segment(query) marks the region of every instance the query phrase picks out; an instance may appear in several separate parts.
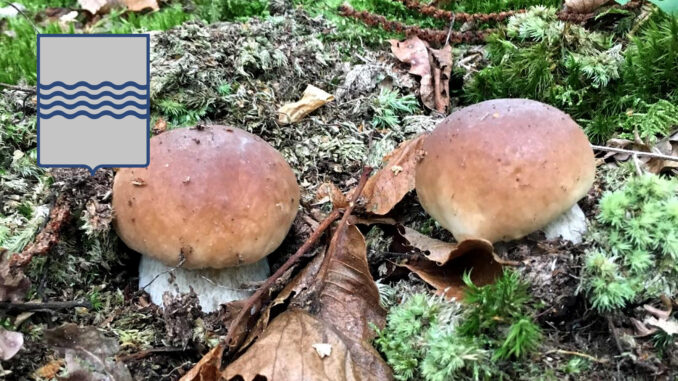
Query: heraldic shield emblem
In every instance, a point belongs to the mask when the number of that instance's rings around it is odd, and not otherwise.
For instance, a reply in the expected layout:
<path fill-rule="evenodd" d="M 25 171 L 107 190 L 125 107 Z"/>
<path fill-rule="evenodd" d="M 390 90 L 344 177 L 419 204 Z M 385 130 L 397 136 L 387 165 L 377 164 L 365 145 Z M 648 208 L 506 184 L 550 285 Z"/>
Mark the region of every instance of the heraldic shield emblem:
<path fill-rule="evenodd" d="M 37 92 L 38 114 L 38 165 L 46 167 L 86 167 L 93 173 L 100 167 L 146 167 L 149 163 L 150 90 L 149 35 L 58 35 L 40 34 L 38 38 L 38 81 Z"/>

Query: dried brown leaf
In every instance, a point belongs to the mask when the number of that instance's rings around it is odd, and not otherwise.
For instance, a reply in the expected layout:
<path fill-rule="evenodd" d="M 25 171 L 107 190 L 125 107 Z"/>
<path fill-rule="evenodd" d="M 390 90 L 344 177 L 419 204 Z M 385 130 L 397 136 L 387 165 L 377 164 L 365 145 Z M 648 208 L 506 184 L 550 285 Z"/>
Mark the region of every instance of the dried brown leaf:
<path fill-rule="evenodd" d="M 612 0 L 565 0 L 565 4 L 567 8 L 568 12 L 577 13 L 590 13 L 594 11 Z"/>
<path fill-rule="evenodd" d="M 54 329 L 45 330 L 44 334 L 47 344 L 65 356 L 67 377 L 63 379 L 75 380 L 118 381 L 132 381 L 132 376 L 124 363 L 116 361 L 113 357 L 119 350 L 118 339 L 104 336 L 103 332 L 91 326 L 81 327 L 72 323 L 68 323 Z"/>
<path fill-rule="evenodd" d="M 54 359 L 36 370 L 33 374 L 35 379 L 45 379 L 49 380 L 55 378 L 65 364 L 65 361 L 62 359 Z"/>
<path fill-rule="evenodd" d="M 315 110 L 327 103 L 334 100 L 334 96 L 312 85 L 308 85 L 304 91 L 302 99 L 293 103 L 287 103 L 278 109 L 278 122 L 281 124 L 287 124 L 296 123 Z"/>
<path fill-rule="evenodd" d="M 179 381 L 216 381 L 220 379 L 220 372 L 221 360 L 224 348 L 220 343 L 211 350 L 187 373 Z"/>
<path fill-rule="evenodd" d="M 452 60 L 451 47 L 449 44 L 439 50 L 430 48 L 428 43 L 414 35 L 403 41 L 393 40 L 389 40 L 391 44 L 391 50 L 398 60 L 402 62 L 410 65 L 409 73 L 421 77 L 420 82 L 420 96 L 424 105 L 430 109 L 445 113 L 449 104 L 449 82 L 452 66 Z"/>
<path fill-rule="evenodd" d="M 159 117 L 156 121 L 153 128 L 153 133 L 156 135 L 165 132 L 167 128 L 167 122 L 161 117 Z"/>
<path fill-rule="evenodd" d="M 31 284 L 30 280 L 26 277 L 21 268 L 12 267 L 10 264 L 10 260 L 6 249 L 0 248 L 0 301 L 4 302 L 5 301 L 17 302 L 23 300 Z"/>
<path fill-rule="evenodd" d="M 671 156 L 678 157 L 678 132 L 671 136 L 660 141 L 656 145 L 652 146 L 642 141 L 638 138 L 631 140 L 614 138 L 607 141 L 606 145 L 610 147 L 642 152 L 661 154 Z M 644 169 L 651 173 L 658 174 L 667 170 L 678 169 L 678 161 L 664 159 L 638 155 L 638 159 Z M 607 160 L 611 159 L 616 161 L 623 162 L 632 158 L 632 154 L 628 153 L 624 153 L 608 152 L 603 158 Z"/>
<path fill-rule="evenodd" d="M 311 314 L 298 308 L 292 308 L 275 318 L 254 344 L 239 358 L 226 368 L 223 375 L 227 380 L 239 376 L 246 380 L 252 380 L 259 376 L 270 380 L 316 380 L 320 379 L 341 380 L 391 380 L 391 371 L 370 343 L 374 335 L 369 323 L 379 326 L 384 325 L 385 311 L 380 307 L 378 291 L 370 274 L 366 256 L 366 246 L 364 238 L 357 228 L 353 225 L 346 227 L 339 227 L 330 244 L 327 254 L 320 260 L 316 260 L 282 292 L 287 295 L 298 292 L 291 303 L 295 306 L 310 306 Z M 331 348 L 330 355 L 321 359 L 313 346 L 320 343 L 329 344 Z"/>
<path fill-rule="evenodd" d="M 427 283 L 436 288 L 438 293 L 444 295 L 448 298 L 454 298 L 458 300 L 462 300 L 464 292 L 465 286 L 463 282 L 463 273 L 470 271 L 472 283 L 480 286 L 492 283 L 502 273 L 502 266 L 494 258 L 492 251 L 487 251 L 482 244 L 479 250 L 468 251 L 463 255 L 449 261 L 444 265 L 440 266 L 435 262 L 422 257 L 415 257 L 410 259 L 402 265 L 418 275 Z"/>
<path fill-rule="evenodd" d="M 414 189 L 415 185 L 415 170 L 417 162 L 422 158 L 422 147 L 424 140 L 428 135 L 424 134 L 402 143 L 394 150 L 383 159 L 386 163 L 383 168 L 370 178 L 365 186 L 362 196 L 366 201 L 365 207 L 366 211 L 373 214 L 382 215 L 387 213 L 410 191 Z"/>
<path fill-rule="evenodd" d="M 398 226 L 398 232 L 401 238 L 405 240 L 408 245 L 416 248 L 423 252 L 428 252 L 424 255 L 428 260 L 436 262 L 439 265 L 443 265 L 449 261 L 472 251 L 482 251 L 492 253 L 494 248 L 489 241 L 481 239 L 473 239 L 465 240 L 460 243 L 450 243 L 435 239 L 420 233 L 413 229 L 403 226 Z"/>
<path fill-rule="evenodd" d="M 10 331 L 0 327 L 0 357 L 3 361 L 7 361 L 16 355 L 23 346 L 24 340 L 23 336 L 20 332 Z"/>
<path fill-rule="evenodd" d="M 337 186 L 332 183 L 327 182 L 320 185 L 316 193 L 316 204 L 320 204 L 326 202 L 331 202 L 335 209 L 346 208 L 348 205 L 348 201 L 346 197 Z"/>
<path fill-rule="evenodd" d="M 158 10 L 159 8 L 157 0 L 78 0 L 78 2 L 82 8 L 93 14 L 100 14 L 105 13 L 116 7 L 125 7 L 127 10 L 135 12 L 147 9 Z"/>

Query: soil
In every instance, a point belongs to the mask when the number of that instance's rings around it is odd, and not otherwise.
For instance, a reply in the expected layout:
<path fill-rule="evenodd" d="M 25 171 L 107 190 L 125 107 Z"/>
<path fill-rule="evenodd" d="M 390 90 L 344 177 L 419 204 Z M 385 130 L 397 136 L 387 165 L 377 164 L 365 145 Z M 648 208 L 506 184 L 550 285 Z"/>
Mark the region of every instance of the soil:
<path fill-rule="evenodd" d="M 423 113 L 406 118 L 398 128 L 388 132 L 371 127 L 373 101 L 382 88 L 395 88 L 406 94 L 415 93 L 418 86 L 414 78 L 385 49 L 365 50 L 359 56 L 351 53 L 353 48 L 345 42 L 323 39 L 334 28 L 323 20 L 294 9 L 283 18 L 208 25 L 193 22 L 152 36 L 152 96 L 155 101 L 172 98 L 201 107 L 209 103 L 200 123 L 233 125 L 257 134 L 281 151 L 296 173 L 302 188 L 302 209 L 286 241 L 269 259 L 273 271 L 291 255 L 312 232 L 308 222 L 330 209 L 329 203 L 316 203 L 315 192 L 320 184 L 330 181 L 344 191 L 353 187 L 364 164 L 378 165 L 381 157 L 398 143 L 433 127 L 440 116 Z M 110 192 L 114 170 L 104 169 L 92 176 L 85 170 L 61 169 L 51 171 L 55 182 L 42 200 L 53 200 L 56 194 L 66 194 L 72 203 L 73 215 L 56 247 L 45 257 L 35 258 L 27 274 L 33 283 L 32 297 L 53 301 L 90 300 L 92 307 L 36 311 L 20 326 L 26 340 L 19 356 L 1 364 L 7 380 L 27 379 L 38 369 L 61 357 L 43 341 L 43 331 L 68 322 L 96 326 L 122 342 L 119 354 L 136 380 L 177 380 L 194 365 L 224 332 L 230 315 L 224 310 L 206 316 L 200 312 L 193 294 L 167 302 L 164 312 L 150 303 L 137 284 L 138 255 L 121 244 L 111 228 Z M 530 361 L 554 372 L 559 378 L 582 379 L 609 379 L 651 378 L 676 364 L 673 353 L 660 360 L 644 350 L 643 344 L 626 345 L 633 333 L 627 316 L 610 316 L 607 320 L 588 310 L 578 291 L 581 256 L 587 246 L 548 241 L 536 234 L 502 246 L 498 251 L 502 257 L 522 263 L 518 268 L 532 284 L 532 294 L 542 303 L 538 319 L 545 335 L 541 350 Z M 413 278 L 392 266 L 399 254 L 390 252 L 390 227 L 377 225 L 368 233 L 368 257 L 374 278 L 381 283 Z M 276 111 L 282 104 L 298 100 L 309 83 L 336 95 L 336 99 L 295 125 L 278 125 Z M 405 225 L 419 229 L 432 223 L 418 204 L 415 195 L 410 193 L 390 215 Z M 561 371 L 573 356 L 562 351 L 583 353 L 597 358 L 579 374 L 567 375 Z M 594 213 L 595 204 L 606 185 L 600 178 L 591 193 L 580 204 L 590 219 Z M 451 241 L 451 234 L 433 225 L 430 236 Z M 215 89 L 226 80 L 234 91 L 224 96 Z M 0 317 L 14 321 L 16 314 L 0 311 Z"/>

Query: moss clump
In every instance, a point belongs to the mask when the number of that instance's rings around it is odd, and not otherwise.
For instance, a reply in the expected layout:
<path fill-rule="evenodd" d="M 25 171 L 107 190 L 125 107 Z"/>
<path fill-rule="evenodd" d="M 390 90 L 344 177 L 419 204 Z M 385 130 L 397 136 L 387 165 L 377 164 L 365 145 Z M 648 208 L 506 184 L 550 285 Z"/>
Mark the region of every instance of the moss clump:
<path fill-rule="evenodd" d="M 481 287 L 475 286 L 467 275 L 465 279 L 468 290 L 464 300 L 469 304 L 468 310 L 462 312 L 458 304 L 419 293 L 412 294 L 401 304 L 392 308 L 387 317 L 387 326 L 379 331 L 375 344 L 384 354 L 389 364 L 393 367 L 396 379 L 437 381 L 463 379 L 489 379 L 504 374 L 499 365 L 504 360 L 522 358 L 539 347 L 541 332 L 531 316 L 530 298 L 527 290 L 528 286 L 515 272 L 505 271 L 495 284 Z"/>
<path fill-rule="evenodd" d="M 589 297 L 594 308 L 602 312 L 623 308 L 630 303 L 658 297 L 663 294 L 673 297 L 678 291 L 678 181 L 665 179 L 654 175 L 645 175 L 633 179 L 620 189 L 606 194 L 601 198 L 599 206 L 598 224 L 592 234 L 593 247 L 586 255 L 583 272 L 582 289 Z"/>
<path fill-rule="evenodd" d="M 678 25 L 675 18 L 659 13 L 653 15 L 635 38 L 623 49 L 626 36 L 620 33 L 590 31 L 580 26 L 557 20 L 556 9 L 539 6 L 511 18 L 505 30 L 501 30 L 488 38 L 487 53 L 489 65 L 478 72 L 465 86 L 465 102 L 473 103 L 496 98 L 530 98 L 553 105 L 569 113 L 584 126 L 590 138 L 595 141 L 605 141 L 618 131 L 630 135 L 636 130 L 644 137 L 667 134 L 675 123 L 675 104 L 678 79 L 674 69 L 678 63 Z"/>

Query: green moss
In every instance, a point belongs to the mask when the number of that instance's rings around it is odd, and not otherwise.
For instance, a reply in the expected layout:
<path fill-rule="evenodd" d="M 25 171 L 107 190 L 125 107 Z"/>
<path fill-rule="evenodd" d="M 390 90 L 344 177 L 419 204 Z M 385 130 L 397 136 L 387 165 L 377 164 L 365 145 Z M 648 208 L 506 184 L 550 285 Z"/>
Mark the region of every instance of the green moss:
<path fill-rule="evenodd" d="M 678 181 L 665 179 L 652 175 L 647 175 L 630 180 L 622 189 L 606 193 L 600 200 L 596 226 L 592 234 L 594 248 L 587 253 L 583 270 L 582 290 L 588 295 L 594 308 L 602 312 L 623 308 L 631 302 L 640 302 L 663 295 L 674 296 L 678 291 Z"/>
<path fill-rule="evenodd" d="M 467 275 L 465 281 L 468 288 L 465 299 L 469 309 L 460 312 L 460 306 L 456 303 L 419 293 L 405 297 L 405 302 L 390 308 L 385 329 L 377 331 L 376 346 L 385 356 L 389 364 L 393 367 L 396 379 L 436 381 L 464 379 L 491 379 L 506 375 L 500 364 L 503 360 L 522 358 L 537 349 L 541 340 L 541 331 L 531 316 L 532 309 L 526 283 L 515 272 L 507 271 L 494 284 L 481 287 L 475 286 Z"/>

